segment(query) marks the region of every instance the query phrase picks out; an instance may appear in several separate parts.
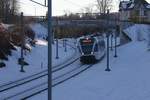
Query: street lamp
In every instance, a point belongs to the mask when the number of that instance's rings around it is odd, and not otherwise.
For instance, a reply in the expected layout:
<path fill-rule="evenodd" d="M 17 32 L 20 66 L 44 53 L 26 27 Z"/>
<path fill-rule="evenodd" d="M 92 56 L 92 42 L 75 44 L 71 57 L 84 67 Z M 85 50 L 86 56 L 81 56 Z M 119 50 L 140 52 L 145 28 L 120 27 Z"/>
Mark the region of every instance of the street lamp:
<path fill-rule="evenodd" d="M 58 50 L 58 39 L 56 37 L 56 59 L 59 59 Z"/>
<path fill-rule="evenodd" d="M 107 69 L 106 67 L 105 71 L 109 71 L 107 72 L 111 71 L 109 67 L 109 41 L 110 31 L 109 29 L 106 35 L 107 39 Z M 109 8 L 107 11 L 107 23 L 109 26 Z"/>
<path fill-rule="evenodd" d="M 63 37 L 63 47 L 65 47 L 65 39 Z"/>
<path fill-rule="evenodd" d="M 115 58 L 118 57 L 117 54 L 117 32 L 119 32 L 119 25 L 116 26 L 115 39 L 115 55 L 114 56 Z"/>
<path fill-rule="evenodd" d="M 117 54 L 117 37 L 115 33 L 115 55 L 114 56 L 115 58 L 118 57 Z"/>
<path fill-rule="evenodd" d="M 25 72 L 24 67 L 24 58 L 19 58 L 18 62 L 22 65 L 21 66 L 20 72 Z"/>
<path fill-rule="evenodd" d="M 109 31 L 106 35 L 107 39 L 107 69 L 106 67 L 105 71 L 109 71 L 107 72 L 111 71 L 109 67 Z"/>
<path fill-rule="evenodd" d="M 21 38 L 22 36 L 21 40 L 22 38 L 21 43 L 21 56 L 18 60 L 19 64 L 21 65 L 21 69 L 20 72 L 25 72 L 24 67 L 24 59 L 23 52 L 24 42 L 24 38 L 23 25 L 24 24 L 23 21 L 23 12 L 21 12 L 21 16 L 19 17 L 21 17 L 20 21 L 21 19 L 20 25 L 21 23 L 21 35 L 22 33 Z"/>
<path fill-rule="evenodd" d="M 65 52 L 67 52 L 67 39 L 65 37 L 64 44 L 65 48 Z"/>
<path fill-rule="evenodd" d="M 111 51 L 113 51 L 113 34 L 111 32 Z"/>

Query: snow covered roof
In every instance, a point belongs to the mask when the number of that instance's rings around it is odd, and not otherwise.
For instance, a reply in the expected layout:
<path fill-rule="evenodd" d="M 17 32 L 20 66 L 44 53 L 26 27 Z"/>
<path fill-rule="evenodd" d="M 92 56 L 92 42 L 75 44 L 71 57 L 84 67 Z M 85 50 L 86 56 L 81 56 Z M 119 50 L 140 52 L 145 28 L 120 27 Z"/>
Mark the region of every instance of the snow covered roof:
<path fill-rule="evenodd" d="M 119 5 L 119 11 L 126 10 L 132 10 L 135 6 L 135 5 L 140 3 L 141 4 L 147 9 L 150 10 L 150 5 L 147 1 L 143 0 L 131 0 L 129 1 L 121 1 Z"/>
<path fill-rule="evenodd" d="M 150 4 L 149 4 L 145 6 L 147 7 L 146 8 L 150 9 Z"/>

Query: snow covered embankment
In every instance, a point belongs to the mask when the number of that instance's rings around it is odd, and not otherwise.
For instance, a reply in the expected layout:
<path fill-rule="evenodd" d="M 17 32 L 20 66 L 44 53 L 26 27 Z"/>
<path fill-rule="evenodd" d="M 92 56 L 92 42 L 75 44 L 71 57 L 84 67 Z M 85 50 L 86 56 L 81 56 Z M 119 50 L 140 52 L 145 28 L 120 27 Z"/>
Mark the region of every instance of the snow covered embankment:
<path fill-rule="evenodd" d="M 122 31 L 131 38 L 133 42 L 146 40 L 148 50 L 150 50 L 150 25 L 140 24 L 136 24 L 132 26 Z"/>
<path fill-rule="evenodd" d="M 30 26 L 36 34 L 35 37 L 36 38 L 41 38 L 39 39 L 43 38 L 42 39 L 44 38 L 45 40 L 48 35 L 48 33 L 47 29 L 40 24 L 30 24 Z"/>
<path fill-rule="evenodd" d="M 126 34 L 127 35 L 133 40 L 131 41 L 136 41 L 141 40 L 139 41 L 145 40 L 149 41 L 150 39 L 150 25 L 140 24 L 136 24 L 132 26 L 124 30 L 123 30 Z"/>
<path fill-rule="evenodd" d="M 29 76 L 33 74 L 37 73 L 43 70 L 47 69 L 47 47 L 47 41 L 46 41 L 43 39 L 38 39 L 37 37 L 36 42 L 36 46 L 32 48 L 31 52 L 26 52 L 26 55 L 24 57 L 26 62 L 27 61 L 29 64 L 29 66 L 26 66 L 24 67 L 25 73 L 21 73 L 20 70 L 20 65 L 18 65 L 18 58 L 20 58 L 20 49 L 18 46 L 16 51 L 12 51 L 12 56 L 9 56 L 9 60 L 5 62 L 7 67 L 3 68 L 5 69 L 0 70 L 0 81 L 1 81 L 0 85 L 16 80 L 20 79 L 24 77 Z M 75 50 L 68 46 L 67 47 L 67 52 L 64 51 L 64 47 L 62 47 L 62 44 L 59 44 L 59 59 L 55 59 L 56 55 L 56 46 L 54 45 L 52 45 L 53 52 L 52 55 L 53 66 L 57 66 L 56 65 L 66 61 L 66 59 L 69 59 L 74 55 L 75 51 Z M 46 28 L 44 28 L 41 24 L 41 26 L 41 28 L 39 28 L 34 32 L 38 34 L 48 34 L 44 32 L 46 32 Z M 36 26 L 32 26 L 35 28 L 37 26 L 40 26 L 40 25 L 36 25 Z M 46 35 L 42 35 L 44 36 Z M 6 74 L 8 75 L 5 75 Z"/>
<path fill-rule="evenodd" d="M 65 53 L 61 53 L 64 51 L 62 45 L 62 41 L 59 41 L 60 45 L 59 43 L 59 58 L 61 59 L 53 59 L 53 62 L 52 62 L 54 66 L 57 66 L 63 64 L 63 63 L 68 61 L 69 60 L 74 56 L 75 56 L 75 50 L 73 50 L 73 48 L 69 46 L 67 48 L 71 50 L 66 50 L 69 52 Z M 48 34 L 48 32 L 47 28 L 46 28 L 42 25 L 38 23 L 34 23 L 36 24 L 30 24 L 31 29 L 32 28 L 35 33 L 35 37 L 36 41 L 40 41 L 47 38 Z M 51 45 L 53 46 L 52 51 L 53 51 L 52 56 L 55 57 L 56 48 L 55 45 Z"/>

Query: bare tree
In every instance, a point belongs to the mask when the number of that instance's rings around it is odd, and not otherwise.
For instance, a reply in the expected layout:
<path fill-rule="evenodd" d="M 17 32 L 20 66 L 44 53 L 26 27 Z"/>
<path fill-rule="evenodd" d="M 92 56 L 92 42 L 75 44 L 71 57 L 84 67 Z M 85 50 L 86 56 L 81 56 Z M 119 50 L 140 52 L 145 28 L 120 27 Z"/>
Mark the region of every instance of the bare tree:
<path fill-rule="evenodd" d="M 112 0 L 96 0 L 96 5 L 97 9 L 99 12 L 100 13 L 104 13 L 105 14 L 109 8 L 110 11 L 112 8 Z"/>
<path fill-rule="evenodd" d="M 11 0 L 11 12 L 13 15 L 17 13 L 19 10 L 19 5 L 18 0 Z"/>
<path fill-rule="evenodd" d="M 19 8 L 18 0 L 0 0 L 0 17 L 3 18 L 8 18 L 8 16 L 14 15 L 18 12 Z"/>
<path fill-rule="evenodd" d="M 87 5 L 89 6 L 81 7 L 83 8 L 79 9 L 79 13 L 81 14 L 88 13 L 92 13 L 93 12 L 93 8 L 92 10 L 91 6 Z"/>
<path fill-rule="evenodd" d="M 90 4 L 85 7 L 84 8 L 85 13 L 93 13 L 94 9 L 92 4 Z"/>
<path fill-rule="evenodd" d="M 84 17 L 92 17 L 94 10 L 94 5 L 92 4 L 88 4 L 88 5 L 80 9 L 80 11 L 79 11 L 81 16 Z"/>
<path fill-rule="evenodd" d="M 4 11 L 5 5 L 4 4 L 4 0 L 0 0 L 0 17 L 3 17 L 4 15 Z"/>

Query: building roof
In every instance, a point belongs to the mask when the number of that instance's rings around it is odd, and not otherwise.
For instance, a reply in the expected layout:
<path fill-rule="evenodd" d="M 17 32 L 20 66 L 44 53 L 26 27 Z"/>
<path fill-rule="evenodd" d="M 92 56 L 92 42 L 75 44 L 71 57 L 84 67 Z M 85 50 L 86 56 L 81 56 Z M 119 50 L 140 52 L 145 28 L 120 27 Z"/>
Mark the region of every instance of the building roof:
<path fill-rule="evenodd" d="M 146 8 L 144 9 L 150 10 L 150 5 L 147 1 L 143 0 L 132 0 L 128 1 L 121 1 L 119 5 L 119 11 L 126 10 L 131 10 L 136 6 L 134 5 L 140 4 L 144 6 Z"/>

